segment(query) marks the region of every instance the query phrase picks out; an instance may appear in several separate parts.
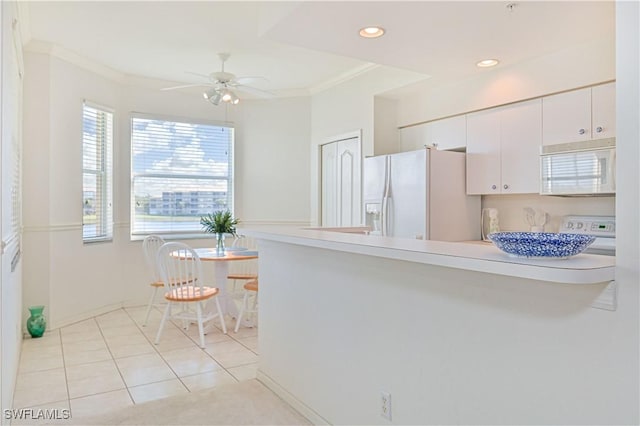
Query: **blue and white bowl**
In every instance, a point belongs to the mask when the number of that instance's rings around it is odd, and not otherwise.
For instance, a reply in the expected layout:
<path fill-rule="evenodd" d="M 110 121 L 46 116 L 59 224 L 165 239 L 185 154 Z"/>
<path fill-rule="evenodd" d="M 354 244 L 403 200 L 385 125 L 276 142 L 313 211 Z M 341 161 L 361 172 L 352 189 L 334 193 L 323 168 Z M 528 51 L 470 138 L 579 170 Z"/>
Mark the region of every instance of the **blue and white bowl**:
<path fill-rule="evenodd" d="M 595 241 L 595 236 L 579 234 L 547 233 L 527 232 L 500 232 L 489 234 L 488 237 L 499 249 L 513 256 L 531 258 L 567 258 L 579 254 Z"/>

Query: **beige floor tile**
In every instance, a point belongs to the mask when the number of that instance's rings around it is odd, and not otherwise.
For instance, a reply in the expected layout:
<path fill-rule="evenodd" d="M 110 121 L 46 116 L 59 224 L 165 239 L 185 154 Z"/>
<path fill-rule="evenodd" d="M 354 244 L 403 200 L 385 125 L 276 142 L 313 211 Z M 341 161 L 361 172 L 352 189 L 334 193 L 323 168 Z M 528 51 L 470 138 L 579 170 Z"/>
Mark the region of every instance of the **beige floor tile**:
<path fill-rule="evenodd" d="M 67 387 L 64 368 L 58 368 L 56 369 L 18 374 L 14 396 L 13 405 L 14 408 L 20 408 L 44 405 L 48 403 L 68 399 Z"/>
<path fill-rule="evenodd" d="M 186 377 L 182 377 L 181 380 L 191 392 L 215 387 L 227 384 L 235 383 L 238 381 L 230 374 L 223 370 L 218 370 Z"/>
<path fill-rule="evenodd" d="M 237 333 L 233 333 L 233 337 L 239 339 L 258 336 L 258 327 L 243 327 L 241 326 Z M 235 323 L 234 326 L 235 328 Z"/>
<path fill-rule="evenodd" d="M 258 348 L 258 338 L 259 337 L 255 336 L 254 337 L 250 337 L 239 339 L 237 339 L 238 342 L 246 347 L 256 353 L 259 353 Z"/>
<path fill-rule="evenodd" d="M 109 348 L 114 358 L 121 358 L 139 355 L 152 353 L 156 353 L 156 350 L 153 344 L 152 344 L 145 339 L 144 341 L 138 340 L 136 339 L 135 341 L 129 344 L 123 343 L 109 344 Z"/>
<path fill-rule="evenodd" d="M 131 387 L 129 390 L 134 401 L 137 404 L 186 393 L 188 392 L 187 388 L 177 379 Z"/>
<path fill-rule="evenodd" d="M 236 352 L 246 351 L 248 349 L 237 341 L 233 340 L 228 340 L 230 341 L 219 342 L 208 344 L 206 346 L 205 351 L 214 357 L 214 358 L 218 355 L 227 353 Z"/>
<path fill-rule="evenodd" d="M 133 336 L 144 335 L 138 326 L 139 325 L 133 324 L 129 324 L 118 326 L 101 326 L 101 332 L 105 339 L 114 337 Z"/>
<path fill-rule="evenodd" d="M 237 351 L 219 354 L 214 356 L 215 360 L 226 369 L 239 366 L 258 362 L 259 356 L 244 347 L 242 351 Z"/>
<path fill-rule="evenodd" d="M 33 347 L 39 348 L 51 346 L 58 346 L 61 344 L 60 333 L 59 328 L 54 330 L 47 330 L 42 337 L 38 338 L 32 338 L 29 336 L 25 337 L 22 343 L 23 350 Z"/>
<path fill-rule="evenodd" d="M 68 366 L 66 370 L 67 374 L 67 380 L 70 398 L 76 398 L 125 388 L 125 385 L 113 359 L 109 360 L 73 366 Z"/>
<path fill-rule="evenodd" d="M 130 387 L 178 378 L 161 357 L 156 353 L 116 359 L 116 363 L 124 379 L 127 386 Z"/>
<path fill-rule="evenodd" d="M 24 410 L 12 411 L 8 414 L 11 418 L 11 425 L 15 425 L 64 424 L 68 424 L 72 414 L 69 407 L 69 401 L 65 399 L 61 401 L 53 402 L 38 406 L 30 407 Z M 6 418 L 7 414 L 3 412 L 3 418 Z"/>
<path fill-rule="evenodd" d="M 134 405 L 129 393 L 126 389 L 118 390 L 84 397 L 70 400 L 73 419 L 77 420 L 86 417 L 92 417 Z"/>
<path fill-rule="evenodd" d="M 20 359 L 19 370 L 21 372 L 26 372 L 47 370 L 56 368 L 60 368 L 64 366 L 62 352 L 62 348 L 59 341 L 57 345 L 48 344 L 41 347 L 32 344 L 30 345 L 23 345 Z"/>
<path fill-rule="evenodd" d="M 83 341 L 75 341 L 63 343 L 64 362 L 66 366 L 77 365 L 100 361 L 113 359 L 109 351 L 105 342 L 99 334 L 99 338 L 88 339 Z"/>
<path fill-rule="evenodd" d="M 159 343 L 156 345 L 154 344 L 157 350 L 162 353 L 179 349 L 185 348 L 189 348 L 194 346 L 194 342 L 188 337 L 178 330 L 177 332 L 173 331 L 167 334 L 162 333 Z M 155 342 L 155 334 L 150 341 Z"/>
<path fill-rule="evenodd" d="M 222 367 L 211 358 L 211 356 L 199 348 L 193 347 L 189 348 L 181 349 L 162 353 L 162 357 L 179 377 L 188 376 L 222 369 Z"/>
<path fill-rule="evenodd" d="M 95 319 L 89 319 L 66 326 L 61 329 L 61 334 L 64 340 L 65 336 L 69 336 L 75 334 L 91 333 L 95 333 L 99 332 L 99 329 Z"/>
<path fill-rule="evenodd" d="M 231 368 L 230 367 L 227 371 L 232 375 L 239 381 L 251 380 L 256 378 L 257 369 L 258 365 L 257 363 L 252 363 L 254 364 L 249 364 Z"/>

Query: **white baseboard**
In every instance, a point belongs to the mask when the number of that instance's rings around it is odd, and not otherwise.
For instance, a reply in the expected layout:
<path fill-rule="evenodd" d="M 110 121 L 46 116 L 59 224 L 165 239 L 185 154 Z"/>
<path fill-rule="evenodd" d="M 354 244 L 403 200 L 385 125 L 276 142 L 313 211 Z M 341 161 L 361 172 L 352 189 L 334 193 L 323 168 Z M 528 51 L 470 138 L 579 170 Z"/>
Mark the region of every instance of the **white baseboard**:
<path fill-rule="evenodd" d="M 262 383 L 282 399 L 293 407 L 297 411 L 314 425 L 329 425 L 329 422 L 311 408 L 305 404 L 263 372 L 258 369 L 256 379 Z"/>
<path fill-rule="evenodd" d="M 56 329 L 60 328 L 82 321 L 110 312 L 117 310 L 123 307 L 123 303 L 117 303 L 105 306 L 71 316 L 56 320 L 55 322 L 49 323 L 47 329 Z M 47 316 L 45 311 L 45 317 Z M 25 331 L 26 334 L 26 328 Z"/>

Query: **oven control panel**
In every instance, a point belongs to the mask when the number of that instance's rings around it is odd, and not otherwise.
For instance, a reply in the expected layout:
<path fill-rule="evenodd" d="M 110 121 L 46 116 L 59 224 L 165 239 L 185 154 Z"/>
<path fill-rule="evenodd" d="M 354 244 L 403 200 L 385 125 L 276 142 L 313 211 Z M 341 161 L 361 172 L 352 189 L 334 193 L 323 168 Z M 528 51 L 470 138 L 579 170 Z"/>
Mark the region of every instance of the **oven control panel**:
<path fill-rule="evenodd" d="M 601 237 L 615 237 L 615 217 L 611 216 L 585 216 L 571 215 L 563 217 L 563 222 L 561 226 L 560 233 L 566 233 L 587 234 Z"/>

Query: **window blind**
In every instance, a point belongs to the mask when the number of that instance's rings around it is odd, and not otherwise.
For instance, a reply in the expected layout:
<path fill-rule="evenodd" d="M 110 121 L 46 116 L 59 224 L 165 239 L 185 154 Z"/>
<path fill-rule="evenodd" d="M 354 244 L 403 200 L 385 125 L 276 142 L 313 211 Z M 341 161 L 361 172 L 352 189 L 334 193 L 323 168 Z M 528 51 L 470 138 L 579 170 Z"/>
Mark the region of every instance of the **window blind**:
<path fill-rule="evenodd" d="M 83 241 L 88 242 L 110 240 L 113 236 L 112 180 L 113 114 L 105 109 L 90 104 L 85 102 L 83 106 Z"/>
<path fill-rule="evenodd" d="M 132 237 L 152 234 L 201 233 L 200 216 L 219 210 L 233 210 L 233 151 L 234 131 L 232 127 L 192 122 L 169 120 L 139 115 L 134 115 L 131 120 L 132 184 L 132 210 L 131 231 Z"/>

